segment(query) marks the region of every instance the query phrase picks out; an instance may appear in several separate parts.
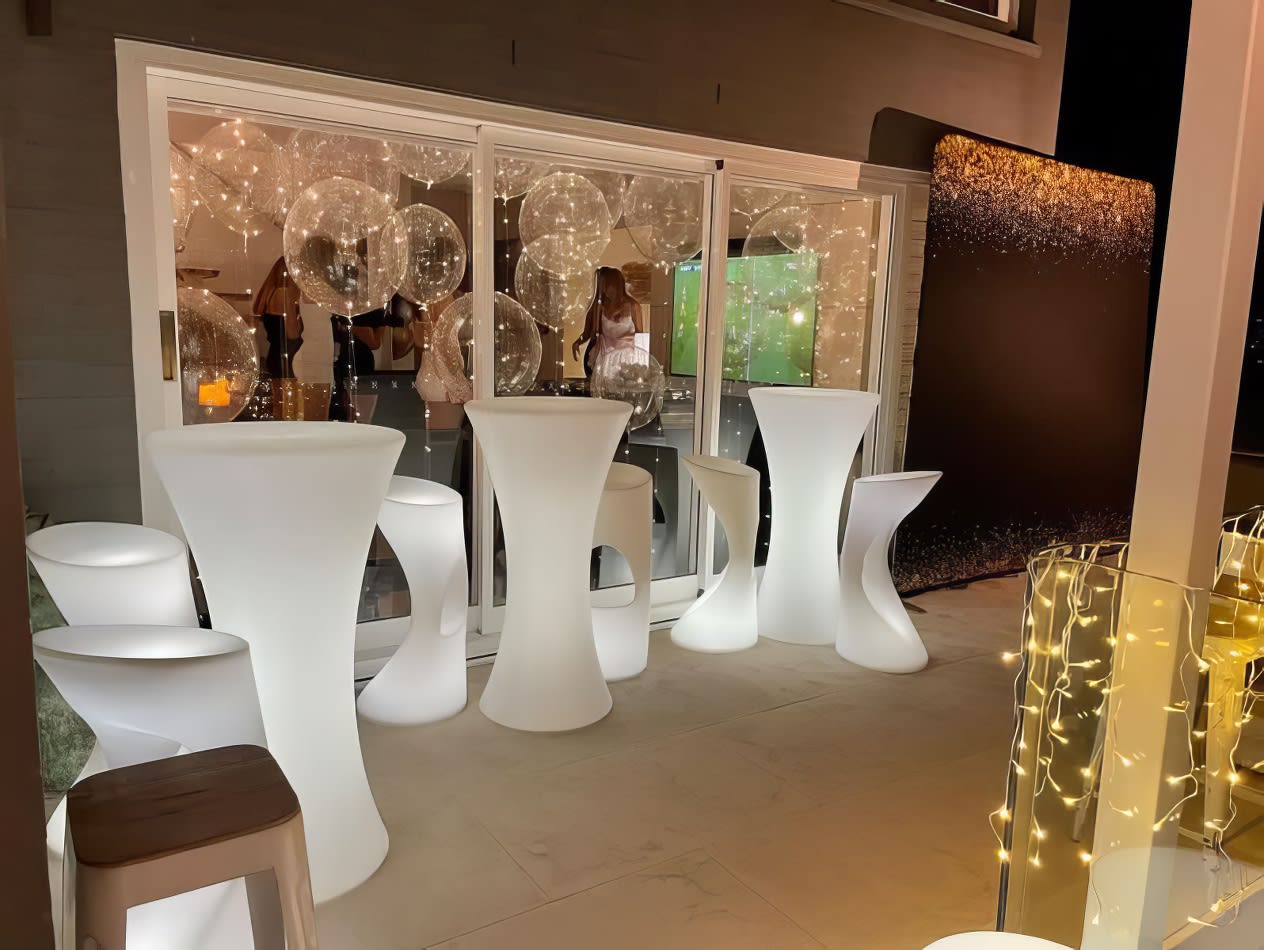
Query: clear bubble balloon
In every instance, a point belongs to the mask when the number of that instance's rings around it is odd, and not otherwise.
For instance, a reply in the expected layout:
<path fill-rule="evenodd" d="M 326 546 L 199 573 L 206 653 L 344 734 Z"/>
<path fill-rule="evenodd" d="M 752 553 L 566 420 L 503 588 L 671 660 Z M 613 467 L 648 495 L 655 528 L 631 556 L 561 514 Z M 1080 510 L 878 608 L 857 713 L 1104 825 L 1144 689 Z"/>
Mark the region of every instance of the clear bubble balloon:
<path fill-rule="evenodd" d="M 294 193 L 293 174 L 288 152 L 256 124 L 238 119 L 222 123 L 209 130 L 190 151 L 195 165 L 195 185 L 201 201 L 215 218 L 235 232 L 255 237 L 271 226 L 280 227 Z"/>
<path fill-rule="evenodd" d="M 350 317 L 385 306 L 403 280 L 406 264 L 406 249 L 391 198 L 360 181 L 337 177 L 316 182 L 299 196 L 287 217 L 284 234 L 284 253 L 289 273 L 309 300 L 335 314 Z"/>
<path fill-rule="evenodd" d="M 764 214 L 755 224 L 744 242 L 743 257 L 785 253 L 810 253 L 827 257 L 843 239 L 849 239 L 853 228 L 848 219 L 848 210 L 843 202 L 806 205 L 800 204 L 777 207 Z"/>
<path fill-rule="evenodd" d="M 747 217 L 752 217 L 773 207 L 785 197 L 787 193 L 783 190 L 770 189 L 761 186 L 741 185 L 733 185 L 730 190 L 730 197 L 732 210 Z"/>
<path fill-rule="evenodd" d="M 495 161 L 494 195 L 504 201 L 523 194 L 534 184 L 549 173 L 549 168 L 546 164 L 529 160 L 504 157 L 498 157 Z"/>
<path fill-rule="evenodd" d="M 560 330 L 584 317 L 593 301 L 596 287 L 595 272 L 591 270 L 562 275 L 550 271 L 539 264 L 535 257 L 534 245 L 527 245 L 519 256 L 514 275 L 514 288 L 517 299 L 539 323 Z"/>
<path fill-rule="evenodd" d="M 540 333 L 534 320 L 524 307 L 508 295 L 497 292 L 494 299 L 494 350 L 493 355 L 495 390 L 497 396 L 522 395 L 534 385 L 539 370 L 542 353 Z M 443 311 L 436 323 L 435 336 L 438 374 L 450 394 L 469 389 L 466 367 L 468 359 L 472 365 L 473 321 L 473 294 L 466 294 Z"/>
<path fill-rule="evenodd" d="M 402 235 L 405 252 L 405 268 L 398 291 L 402 296 L 419 305 L 429 305 L 452 293 L 461 283 L 467 267 L 467 252 L 464 238 L 455 222 L 446 214 L 429 205 L 419 203 L 408 206 L 397 213 L 397 234 Z"/>
<path fill-rule="evenodd" d="M 628 177 L 622 173 L 585 168 L 575 166 L 557 165 L 551 167 L 550 172 L 561 172 L 577 174 L 589 181 L 599 189 L 606 201 L 612 229 L 617 225 L 623 214 L 624 197 L 628 186 Z"/>
<path fill-rule="evenodd" d="M 524 196 L 519 217 L 519 235 L 524 245 L 530 246 L 536 263 L 552 273 L 563 275 L 593 271 L 611 240 L 609 211 L 600 190 L 585 178 L 569 173 L 553 173 L 537 181 Z"/>
<path fill-rule="evenodd" d="M 169 144 L 170 191 L 171 198 L 173 235 L 177 252 L 184 250 L 193 213 L 199 204 L 194 183 L 194 173 L 192 163 L 183 151 L 174 144 Z"/>
<path fill-rule="evenodd" d="M 619 347 L 606 352 L 598 360 L 593 373 L 591 385 L 593 395 L 600 398 L 624 401 L 633 407 L 628 425 L 629 431 L 641 428 L 657 418 L 663 403 L 666 386 L 665 374 L 659 362 L 648 352 L 638 347 Z"/>
<path fill-rule="evenodd" d="M 703 185 L 697 180 L 664 178 L 657 176 L 634 176 L 628 187 L 624 203 L 624 222 L 637 246 L 648 259 L 661 266 L 669 266 L 694 258 L 702 248 Z"/>
<path fill-rule="evenodd" d="M 231 421 L 239 415 L 252 395 L 258 381 L 259 363 L 252 330 L 232 306 L 209 290 L 181 287 L 178 291 L 178 331 L 183 417 L 185 424 Z"/>
<path fill-rule="evenodd" d="M 394 143 L 388 145 L 401 173 L 410 178 L 425 183 L 428 187 L 452 178 L 464 170 L 469 162 L 470 153 L 465 150 L 423 145 L 416 143 Z"/>
<path fill-rule="evenodd" d="M 316 130 L 296 130 L 291 137 L 288 146 L 296 186 L 300 191 L 318 182 L 334 177 L 341 177 L 363 182 L 386 194 L 394 205 L 399 193 L 399 166 L 390 145 L 384 140 Z"/>

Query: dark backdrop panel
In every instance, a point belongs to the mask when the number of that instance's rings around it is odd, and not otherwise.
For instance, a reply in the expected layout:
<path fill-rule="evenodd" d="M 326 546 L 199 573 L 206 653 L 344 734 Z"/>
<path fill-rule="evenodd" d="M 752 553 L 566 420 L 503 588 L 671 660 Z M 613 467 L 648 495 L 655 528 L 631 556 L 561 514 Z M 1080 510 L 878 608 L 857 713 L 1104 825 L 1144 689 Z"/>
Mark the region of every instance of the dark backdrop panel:
<path fill-rule="evenodd" d="M 1057 541 L 1096 540 L 1125 533 L 1134 484 L 1141 427 L 1154 202 L 1151 186 L 953 134 L 937 146 L 932 179 L 926 262 L 913 380 L 905 468 L 944 470 L 943 480 L 900 532 L 896 555 L 897 576 L 903 589 L 916 589 L 1021 569 L 1031 551 Z"/>

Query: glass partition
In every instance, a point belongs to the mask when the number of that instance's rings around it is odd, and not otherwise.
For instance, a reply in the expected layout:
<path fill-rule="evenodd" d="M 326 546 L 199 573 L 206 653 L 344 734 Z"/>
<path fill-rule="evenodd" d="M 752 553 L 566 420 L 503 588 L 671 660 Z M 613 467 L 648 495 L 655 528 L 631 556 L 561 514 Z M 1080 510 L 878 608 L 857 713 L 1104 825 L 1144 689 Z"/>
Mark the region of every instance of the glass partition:
<path fill-rule="evenodd" d="M 472 151 L 470 146 L 300 124 L 267 117 L 213 113 L 194 108 L 169 112 L 169 156 L 178 295 L 177 330 L 182 414 L 185 425 L 277 419 L 370 423 L 398 428 L 407 438 L 396 473 L 435 480 L 463 493 L 468 538 L 472 537 L 471 437 L 461 404 L 468 398 L 468 377 L 441 367 L 435 353 L 435 326 L 472 289 Z M 385 539 L 377 533 L 366 568 L 360 620 L 405 616 L 410 612 L 406 581 Z M 281 486 L 242 486 L 241 491 L 283 490 Z"/>
<path fill-rule="evenodd" d="M 497 396 L 534 395 L 621 399 L 634 408 L 615 460 L 645 468 L 652 475 L 654 506 L 652 577 L 659 579 L 694 573 L 692 486 L 680 459 L 694 451 L 698 421 L 696 398 L 698 313 L 703 296 L 708 181 L 703 178 L 567 157 L 500 151 L 496 155 L 494 388 Z M 598 588 L 631 583 L 626 561 L 610 548 L 593 553 L 592 586 Z M 504 551 L 497 524 L 493 550 L 494 603 L 504 603 Z M 674 343 L 685 333 L 691 337 L 687 352 L 675 352 Z"/>
<path fill-rule="evenodd" d="M 728 188 L 729 227 L 720 386 L 720 411 L 717 429 L 719 454 L 764 470 L 763 451 L 748 393 L 753 386 L 796 386 L 859 390 L 869 389 L 873 320 L 878 272 L 878 231 L 881 220 L 881 200 L 848 192 L 764 183 L 735 177 Z M 688 320 L 677 321 L 672 353 L 689 360 L 696 336 Z M 720 571 L 727 560 L 727 548 L 721 532 L 716 533 L 714 571 Z M 767 531 L 762 531 L 757 549 L 757 561 L 766 553 Z M 767 484 L 762 510 L 768 515 Z"/>

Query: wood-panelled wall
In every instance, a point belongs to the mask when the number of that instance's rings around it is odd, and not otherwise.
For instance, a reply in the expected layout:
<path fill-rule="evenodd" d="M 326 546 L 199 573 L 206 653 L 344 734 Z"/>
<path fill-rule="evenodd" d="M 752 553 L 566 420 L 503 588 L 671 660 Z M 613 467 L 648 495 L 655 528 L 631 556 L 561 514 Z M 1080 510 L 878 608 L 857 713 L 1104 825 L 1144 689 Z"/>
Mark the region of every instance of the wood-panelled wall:
<path fill-rule="evenodd" d="M 469 0 L 460 3 L 326 0 L 54 0 L 51 37 L 26 37 L 20 3 L 0 11 L 0 107 L 6 116 L 15 366 L 23 463 L 29 504 L 61 520 L 140 517 L 116 107 L 113 38 L 124 35 L 343 72 L 549 109 L 847 158 L 865 158 L 874 115 L 885 106 L 903 109 L 1007 141 L 1048 151 L 1054 143 L 1069 0 L 1040 0 L 1035 37 L 1043 52 L 1038 59 L 828 0 L 702 0 L 684 5 L 667 0 L 606 3 L 599 0 Z"/>

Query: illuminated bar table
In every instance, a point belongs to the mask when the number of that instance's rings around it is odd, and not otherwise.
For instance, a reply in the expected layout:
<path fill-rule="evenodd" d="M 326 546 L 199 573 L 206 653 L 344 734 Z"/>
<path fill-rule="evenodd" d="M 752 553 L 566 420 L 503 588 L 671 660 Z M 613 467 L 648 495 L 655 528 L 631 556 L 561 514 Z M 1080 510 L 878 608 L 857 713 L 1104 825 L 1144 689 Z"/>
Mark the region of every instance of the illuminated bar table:
<path fill-rule="evenodd" d="M 155 432 L 146 440 L 151 459 L 180 519 L 195 560 L 215 628 L 249 642 L 268 745 L 299 796 L 304 815 L 314 897 L 325 902 L 363 883 L 384 861 L 389 843 L 365 775 L 357 727 L 353 672 L 355 627 L 364 568 L 375 524 L 405 438 L 399 431 L 343 422 L 278 422 L 213 423 Z"/>
<path fill-rule="evenodd" d="M 603 718 L 613 704 L 595 648 L 589 586 L 592 542 L 597 512 L 612 457 L 632 411 L 628 404 L 606 399 L 524 396 L 470 401 L 465 407 L 484 456 L 499 506 L 505 542 L 507 579 L 505 617 L 498 653 L 479 706 L 491 720 L 514 729 L 544 732 L 577 729 Z"/>
<path fill-rule="evenodd" d="M 749 392 L 766 450 L 772 506 L 772 520 L 768 558 L 758 594 L 758 635 L 794 644 L 834 644 L 841 610 L 838 540 L 841 507 L 854 457 L 879 402 L 877 394 L 854 391 L 789 387 L 756 387 Z"/>

